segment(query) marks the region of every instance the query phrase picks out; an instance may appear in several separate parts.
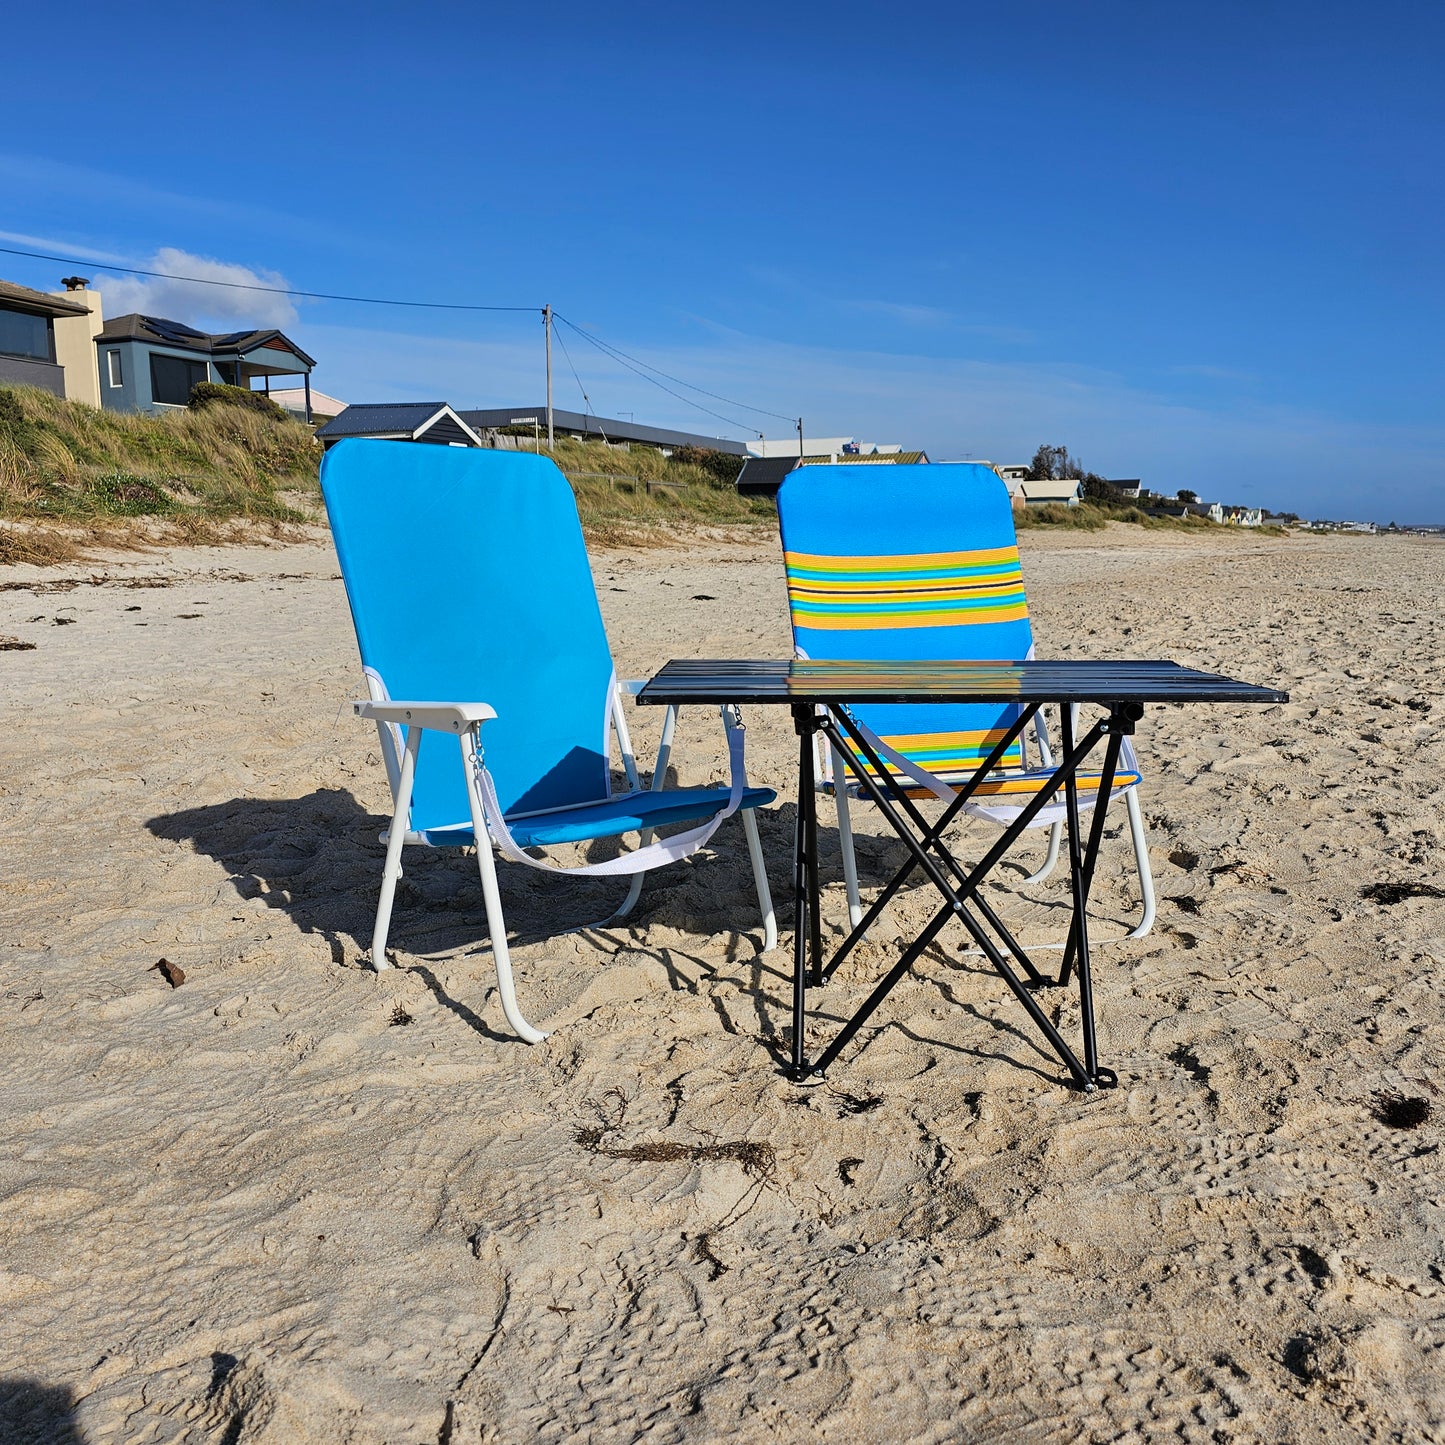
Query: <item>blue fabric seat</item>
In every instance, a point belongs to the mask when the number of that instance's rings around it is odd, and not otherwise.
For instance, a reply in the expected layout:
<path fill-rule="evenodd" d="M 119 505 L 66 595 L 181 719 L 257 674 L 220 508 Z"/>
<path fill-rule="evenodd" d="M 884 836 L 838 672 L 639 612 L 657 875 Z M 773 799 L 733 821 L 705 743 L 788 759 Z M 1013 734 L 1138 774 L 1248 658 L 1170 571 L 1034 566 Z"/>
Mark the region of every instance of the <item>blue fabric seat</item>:
<path fill-rule="evenodd" d="M 728 790 L 715 788 L 678 788 L 654 793 L 633 792 L 598 803 L 531 817 L 508 817 L 508 826 L 513 839 L 523 847 L 557 845 L 615 836 L 683 823 L 716 814 L 727 803 Z M 426 830 L 426 841 L 433 846 L 466 846 L 475 842 L 470 824 Z M 775 790 L 749 787 L 743 791 L 742 808 L 765 806 L 776 800 Z"/>
<path fill-rule="evenodd" d="M 516 1003 L 492 847 L 520 866 L 631 879 L 618 918 L 635 904 L 644 872 L 702 846 L 734 810 L 742 819 L 764 922 L 763 948 L 774 947 L 777 935 L 753 810 L 774 800 L 772 790 L 746 787 L 740 721 L 725 709 L 731 776 L 729 787 L 663 788 L 676 716 L 668 709 L 651 787 L 639 778 L 571 487 L 551 460 L 534 454 L 355 439 L 340 442 L 322 459 L 321 484 L 370 694 L 355 710 L 377 724 L 394 805 L 372 945 L 372 964 L 382 969 L 403 844 L 460 848 L 486 839 L 477 856 L 503 1010 L 518 1035 L 533 1042 L 545 1036 L 526 1021 Z M 641 847 L 620 859 L 566 868 L 530 857 L 527 848 L 635 833 Z M 629 785 L 625 793 L 613 791 L 614 743 Z M 696 826 L 654 842 L 656 828 L 686 822 Z"/>

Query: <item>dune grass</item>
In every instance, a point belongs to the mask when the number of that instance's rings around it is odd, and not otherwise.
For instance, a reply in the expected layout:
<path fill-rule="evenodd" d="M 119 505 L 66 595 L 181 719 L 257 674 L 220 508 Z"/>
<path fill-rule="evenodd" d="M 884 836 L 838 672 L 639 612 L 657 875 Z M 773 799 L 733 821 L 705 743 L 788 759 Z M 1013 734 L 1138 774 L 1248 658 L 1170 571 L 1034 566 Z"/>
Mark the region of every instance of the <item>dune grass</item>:
<path fill-rule="evenodd" d="M 288 535 L 293 524 L 324 523 L 318 484 L 321 449 L 305 425 L 237 406 L 219 405 L 152 415 L 104 411 L 36 389 L 0 386 L 0 562 L 52 565 L 85 557 L 91 549 L 140 547 L 170 542 L 211 543 Z M 738 497 L 732 481 L 701 465 L 669 459 L 654 449 L 559 440 L 552 455 L 573 485 L 585 532 L 596 543 L 664 545 L 691 528 L 770 522 L 776 514 L 769 502 Z"/>
<path fill-rule="evenodd" d="M 83 555 L 88 547 L 137 545 L 149 540 L 214 541 L 311 520 L 320 448 L 306 427 L 234 406 L 152 416 L 100 410 L 32 388 L 0 387 L 0 525 L 0 536 L 0 561 L 58 562 Z"/>
<path fill-rule="evenodd" d="M 629 451 L 601 443 L 559 438 L 551 454 L 573 487 L 585 533 L 591 541 L 602 543 L 666 544 L 678 527 L 753 525 L 776 525 L 776 509 L 770 500 L 738 496 L 733 479 L 726 479 L 703 466 L 667 458 L 651 447 L 633 446 Z"/>

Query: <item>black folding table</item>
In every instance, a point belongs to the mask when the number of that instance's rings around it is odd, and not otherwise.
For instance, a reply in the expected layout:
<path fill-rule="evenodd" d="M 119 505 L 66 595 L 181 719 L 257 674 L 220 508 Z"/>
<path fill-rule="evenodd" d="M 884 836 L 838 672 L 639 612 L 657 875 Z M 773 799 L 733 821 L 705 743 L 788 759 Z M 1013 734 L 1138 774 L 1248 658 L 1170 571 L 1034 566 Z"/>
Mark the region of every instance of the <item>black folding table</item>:
<path fill-rule="evenodd" d="M 1287 693 L 1162 661 L 906 662 L 774 660 L 683 660 L 669 662 L 637 696 L 642 704 L 784 704 L 790 706 L 799 738 L 798 823 L 794 865 L 795 917 L 791 1071 L 799 1079 L 825 1071 L 949 921 L 957 918 L 1026 1010 L 1080 1090 L 1115 1086 L 1116 1075 L 1098 1063 L 1086 908 L 1123 738 L 1133 732 L 1146 703 L 1270 703 L 1288 701 Z M 822 957 L 813 739 L 819 733 L 828 738 L 910 855 L 825 965 Z M 1019 715 L 935 822 L 929 823 L 850 714 L 850 704 L 868 703 L 949 702 L 1017 704 Z M 1061 787 L 1065 794 L 1072 890 L 1072 919 L 1058 978 L 1044 975 L 979 891 L 984 879 Z M 806 986 L 825 984 L 916 869 L 921 869 L 942 897 L 942 905 L 824 1051 L 810 1065 L 805 1052 Z M 1061 753 L 1052 771 L 975 867 L 966 868 L 943 843 L 944 832 L 1045 704 L 1060 705 Z M 1040 988 L 1067 985 L 1078 974 L 1083 1042 L 1082 1063 L 1032 996 Z M 1095 808 L 1087 839 L 1081 835 L 1077 774 L 1101 741 L 1104 748 Z M 1073 704 L 1098 705 L 1105 713 L 1076 739 L 1072 719 Z"/>

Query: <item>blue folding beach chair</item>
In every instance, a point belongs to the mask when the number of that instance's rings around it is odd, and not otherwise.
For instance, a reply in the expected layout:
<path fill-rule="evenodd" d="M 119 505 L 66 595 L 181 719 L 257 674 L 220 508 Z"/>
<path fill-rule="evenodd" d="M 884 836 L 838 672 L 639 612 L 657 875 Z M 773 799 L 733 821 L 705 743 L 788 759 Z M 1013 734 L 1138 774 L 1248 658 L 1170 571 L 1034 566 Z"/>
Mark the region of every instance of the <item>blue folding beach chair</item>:
<path fill-rule="evenodd" d="M 354 710 L 377 724 L 394 803 L 371 951 L 373 967 L 387 967 L 385 949 L 403 844 L 476 848 L 502 1007 L 514 1031 L 530 1043 L 546 1036 L 526 1021 L 516 1002 L 492 846 L 515 864 L 578 876 L 627 876 L 633 880 L 617 918 L 631 911 L 644 873 L 702 847 L 726 817 L 741 813 L 764 923 L 764 950 L 776 945 L 776 929 L 753 809 L 773 801 L 774 792 L 746 786 L 741 720 L 724 708 L 731 770 L 730 787 L 663 788 L 675 723 L 674 709 L 664 715 L 661 746 L 649 789 L 640 784 L 622 709 L 622 695 L 642 685 L 617 683 L 571 489 L 551 459 L 517 453 L 355 439 L 339 443 L 322 460 L 322 489 L 349 601 L 370 697 Z M 638 850 L 601 863 L 564 867 L 524 850 L 635 833 L 642 835 Z M 614 733 L 628 787 L 612 791 L 612 748 Z M 653 842 L 658 827 L 691 822 L 695 827 Z"/>
<path fill-rule="evenodd" d="M 1008 489 L 989 465 L 974 464 L 871 466 L 842 465 L 799 468 L 786 478 L 777 496 L 796 654 L 812 659 L 1021 661 L 1033 657 L 1033 643 Z M 913 796 L 949 799 L 1019 717 L 1018 706 L 983 704 L 858 705 L 854 716 L 882 746 L 876 749 L 894 777 Z M 965 806 L 967 813 L 1004 826 L 1016 818 L 1054 764 L 1041 711 L 1031 740 L 1024 734 Z M 1125 738 L 1111 799 L 1125 798 L 1143 900 L 1143 917 L 1128 937 L 1142 937 L 1153 925 L 1155 902 L 1145 828 L 1137 796 L 1140 779 L 1132 747 Z M 861 794 L 839 756 L 819 757 L 816 786 L 835 795 L 851 922 L 862 918 L 848 802 Z M 1051 828 L 1046 859 L 1029 883 L 1045 879 L 1057 861 L 1066 804 L 1061 796 L 1041 810 L 1030 826 Z M 1080 807 L 1093 807 L 1101 781 L 1098 774 L 1078 774 Z"/>

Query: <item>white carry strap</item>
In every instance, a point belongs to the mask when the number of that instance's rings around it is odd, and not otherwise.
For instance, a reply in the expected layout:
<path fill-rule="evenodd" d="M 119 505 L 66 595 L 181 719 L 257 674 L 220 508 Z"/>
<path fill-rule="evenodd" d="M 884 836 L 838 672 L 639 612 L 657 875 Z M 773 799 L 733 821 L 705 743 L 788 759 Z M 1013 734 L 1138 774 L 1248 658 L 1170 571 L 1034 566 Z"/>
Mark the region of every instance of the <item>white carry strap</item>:
<path fill-rule="evenodd" d="M 959 789 L 948 784 L 887 744 L 858 719 L 850 713 L 850 720 L 869 746 L 901 773 L 915 783 L 933 794 L 939 801 L 952 802 Z"/>
<path fill-rule="evenodd" d="M 951 786 L 885 743 L 864 724 L 850 714 L 851 721 L 868 744 L 884 759 L 915 783 L 931 792 L 940 801 L 951 802 L 963 785 Z M 1130 739 L 1126 736 L 1123 740 L 1116 775 L 1120 772 L 1137 773 L 1138 765 Z M 1080 798 L 1081 810 L 1086 811 L 1095 806 L 1095 800 Z M 1116 781 L 1111 789 L 1109 802 L 1124 789 Z M 1040 816 L 1046 816 L 1052 807 L 1057 806 L 1062 813 L 1063 804 L 1049 804 Z"/>
<path fill-rule="evenodd" d="M 703 824 L 614 859 L 595 864 L 567 866 L 531 857 L 514 840 L 506 824 L 491 775 L 483 763 L 475 728 L 473 734 L 472 770 L 483 802 L 488 836 L 507 860 L 542 871 L 580 876 L 609 876 L 638 874 L 679 860 L 705 845 L 721 824 L 739 808 L 746 785 L 744 763 L 744 728 L 740 721 L 726 721 L 730 771 L 730 792 L 722 810 Z M 638 795 L 650 799 L 667 796 L 663 793 L 648 791 Z"/>

